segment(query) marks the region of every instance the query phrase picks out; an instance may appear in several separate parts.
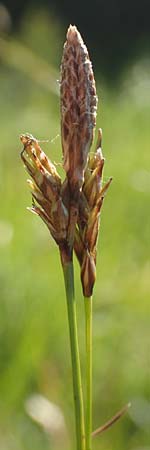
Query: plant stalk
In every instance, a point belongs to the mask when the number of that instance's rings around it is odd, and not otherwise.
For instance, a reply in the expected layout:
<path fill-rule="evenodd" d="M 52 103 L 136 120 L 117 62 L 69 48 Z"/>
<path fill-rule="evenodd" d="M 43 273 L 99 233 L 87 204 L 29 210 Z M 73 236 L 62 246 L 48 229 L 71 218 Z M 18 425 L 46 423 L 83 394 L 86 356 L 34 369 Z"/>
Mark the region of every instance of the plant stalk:
<path fill-rule="evenodd" d="M 92 297 L 84 297 L 85 311 L 85 324 L 86 346 L 86 450 L 91 450 L 92 446 Z"/>
<path fill-rule="evenodd" d="M 81 379 L 81 374 L 79 353 L 78 338 L 77 327 L 76 308 L 74 292 L 74 281 L 73 264 L 72 259 L 64 262 L 64 259 L 61 253 L 61 258 L 62 262 L 64 277 L 66 294 L 68 315 L 69 329 L 70 339 L 71 355 L 72 365 L 73 385 L 74 401 L 75 411 L 76 433 L 77 446 L 77 450 L 85 450 L 85 431 L 84 418 L 83 397 Z"/>

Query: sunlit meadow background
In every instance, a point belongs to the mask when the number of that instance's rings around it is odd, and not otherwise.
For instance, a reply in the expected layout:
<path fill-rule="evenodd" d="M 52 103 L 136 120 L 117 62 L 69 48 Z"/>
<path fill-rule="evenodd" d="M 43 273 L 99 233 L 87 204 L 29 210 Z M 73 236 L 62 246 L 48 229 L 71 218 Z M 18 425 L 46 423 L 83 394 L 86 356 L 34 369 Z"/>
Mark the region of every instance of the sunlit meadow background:
<path fill-rule="evenodd" d="M 44 150 L 57 165 L 59 171 L 63 176 L 60 131 L 59 98 L 59 68 L 66 31 L 55 17 L 48 15 L 46 10 L 25 15 L 18 34 L 8 39 L 3 34 L 0 43 L 0 319 L 0 450 L 71 450 L 75 449 L 74 418 L 69 343 L 66 305 L 63 280 L 58 251 L 45 226 L 39 219 L 27 211 L 26 207 L 31 205 L 31 197 L 26 184 L 27 175 L 20 159 L 21 144 L 19 138 L 20 133 L 29 132 L 39 139 L 48 141 L 41 144 Z M 129 413 L 111 429 L 93 440 L 93 450 L 150 450 L 150 258 L 150 153 L 149 149 L 150 131 L 150 61 L 138 57 L 123 73 L 119 84 L 111 89 L 96 71 L 96 78 L 99 100 L 97 123 L 103 130 L 103 152 L 106 159 L 104 180 L 113 175 L 113 182 L 103 206 L 97 263 L 97 278 L 93 301 L 93 429 L 102 424 L 128 402 L 132 403 Z M 78 306 L 78 320 L 82 369 L 84 377 L 84 311 L 78 268 L 75 260 L 76 295 Z"/>

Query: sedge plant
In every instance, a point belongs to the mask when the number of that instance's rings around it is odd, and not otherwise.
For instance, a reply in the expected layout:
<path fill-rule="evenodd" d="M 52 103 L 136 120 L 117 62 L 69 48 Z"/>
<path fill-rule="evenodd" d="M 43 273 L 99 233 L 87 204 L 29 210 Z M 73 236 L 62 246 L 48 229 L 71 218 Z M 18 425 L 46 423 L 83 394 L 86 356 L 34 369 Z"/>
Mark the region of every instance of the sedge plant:
<path fill-rule="evenodd" d="M 103 186 L 102 179 L 104 160 L 101 149 L 102 137 L 102 132 L 99 128 L 97 143 L 94 150 L 90 154 L 96 123 L 97 105 L 98 101 L 92 65 L 86 48 L 80 34 L 75 26 L 70 26 L 68 30 L 62 58 L 60 84 L 60 100 L 61 134 L 63 161 L 63 165 L 66 180 L 62 181 L 54 165 L 45 154 L 41 148 L 37 139 L 30 134 L 21 135 L 21 140 L 23 147 L 21 158 L 31 178 L 28 182 L 32 195 L 32 202 L 31 211 L 42 218 L 49 230 L 52 237 L 58 245 L 64 277 L 67 305 L 71 354 L 76 434 L 76 450 L 92 450 L 92 300 L 93 289 L 96 278 L 96 263 L 97 243 L 99 231 L 101 210 L 106 192 L 111 182 L 111 178 Z M 75 251 L 80 266 L 81 280 L 85 306 L 85 336 L 86 358 L 86 398 L 84 402 L 83 396 L 79 349 L 76 310 L 76 302 L 74 288 L 74 278 L 73 255 Z M 123 409 L 110 421 L 93 433 L 94 435 L 106 428 L 120 417 L 124 413 Z"/>

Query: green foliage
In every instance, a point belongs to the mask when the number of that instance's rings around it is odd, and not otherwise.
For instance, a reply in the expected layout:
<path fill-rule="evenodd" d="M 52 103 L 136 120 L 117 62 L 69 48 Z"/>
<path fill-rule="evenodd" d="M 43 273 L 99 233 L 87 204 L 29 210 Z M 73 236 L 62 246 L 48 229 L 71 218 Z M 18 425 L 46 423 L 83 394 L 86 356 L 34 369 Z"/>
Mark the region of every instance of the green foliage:
<path fill-rule="evenodd" d="M 40 139 L 49 139 L 49 143 L 43 143 L 42 147 L 52 160 L 58 163 L 62 163 L 60 136 L 54 139 L 60 133 L 59 116 L 59 98 L 38 83 L 37 76 L 35 82 L 13 67 L 2 64 L 0 74 L 1 97 L 0 148 L 0 176 L 1 198 L 0 231 L 0 421 L 0 447 L 4 450 L 42 450 L 63 448 L 72 450 L 73 407 L 67 318 L 63 280 L 58 251 L 46 228 L 37 218 L 26 211 L 26 206 L 31 206 L 31 199 L 26 186 L 26 176 L 19 158 L 21 147 L 18 134 L 28 131 Z M 149 241 L 150 218 L 149 209 L 150 179 L 150 155 L 148 151 L 149 139 L 149 121 L 150 107 L 145 94 L 145 82 L 140 82 L 137 74 L 144 74 L 137 67 L 136 76 L 132 70 L 124 79 L 118 91 L 111 92 L 100 84 L 99 97 L 102 103 L 96 123 L 103 128 L 103 151 L 106 158 L 104 177 L 113 176 L 113 183 L 106 198 L 102 214 L 97 266 L 97 280 L 94 294 L 93 307 L 94 318 L 93 329 L 93 367 L 94 403 L 93 407 L 95 428 L 104 422 L 126 403 L 130 400 L 133 405 L 129 414 L 110 430 L 94 440 L 94 449 L 120 450 L 148 448 L 150 433 L 145 414 L 146 402 L 150 400 L 149 345 L 150 282 Z M 61 407 L 66 421 L 70 438 L 53 436 L 53 438 L 29 418 L 25 410 L 25 402 L 34 393 L 39 393 Z M 83 315 L 83 301 L 79 279 L 79 271 L 77 265 L 75 273 L 77 286 L 79 330 L 81 343 L 82 363 L 84 368 Z M 50 39 L 50 49 L 54 46 L 51 28 Z M 48 58 L 51 65 L 51 50 Z"/>

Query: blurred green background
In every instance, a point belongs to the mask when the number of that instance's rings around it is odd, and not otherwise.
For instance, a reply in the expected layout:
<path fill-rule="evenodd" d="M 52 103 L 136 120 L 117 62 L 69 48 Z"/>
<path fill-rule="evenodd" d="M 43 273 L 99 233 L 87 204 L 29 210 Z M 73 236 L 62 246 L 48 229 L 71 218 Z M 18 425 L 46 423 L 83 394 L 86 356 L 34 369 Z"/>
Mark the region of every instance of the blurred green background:
<path fill-rule="evenodd" d="M 21 145 L 19 139 L 20 133 L 29 132 L 39 139 L 49 141 L 42 144 L 43 149 L 58 166 L 58 171 L 62 172 L 59 106 L 59 69 L 66 30 L 66 25 L 61 16 L 45 8 L 33 7 L 23 12 L 17 29 L 11 27 L 11 17 L 8 9 L 1 5 L 0 72 L 0 196 L 0 401 L 0 450 L 45 450 L 74 450 L 74 421 L 67 316 L 64 287 L 58 251 L 45 226 L 38 218 L 26 211 L 26 206 L 31 206 L 31 197 L 25 182 L 27 177 L 20 158 Z M 105 65 L 101 66 L 101 54 L 96 63 L 96 81 L 99 99 L 97 126 L 103 128 L 103 152 L 106 159 L 104 180 L 113 175 L 113 182 L 103 206 L 97 264 L 97 280 L 94 292 L 93 315 L 93 429 L 102 424 L 128 402 L 133 402 L 129 413 L 111 429 L 93 440 L 93 450 L 150 450 L 150 334 L 149 330 L 150 316 L 150 264 L 149 253 L 150 217 L 149 209 L 150 195 L 150 155 L 149 151 L 150 129 L 150 60 L 144 45 L 130 62 L 126 59 L 118 77 L 108 82 L 109 77 L 105 76 Z M 84 309 L 78 267 L 75 260 L 76 293 L 78 304 L 78 318 L 82 371 L 84 377 Z"/>

